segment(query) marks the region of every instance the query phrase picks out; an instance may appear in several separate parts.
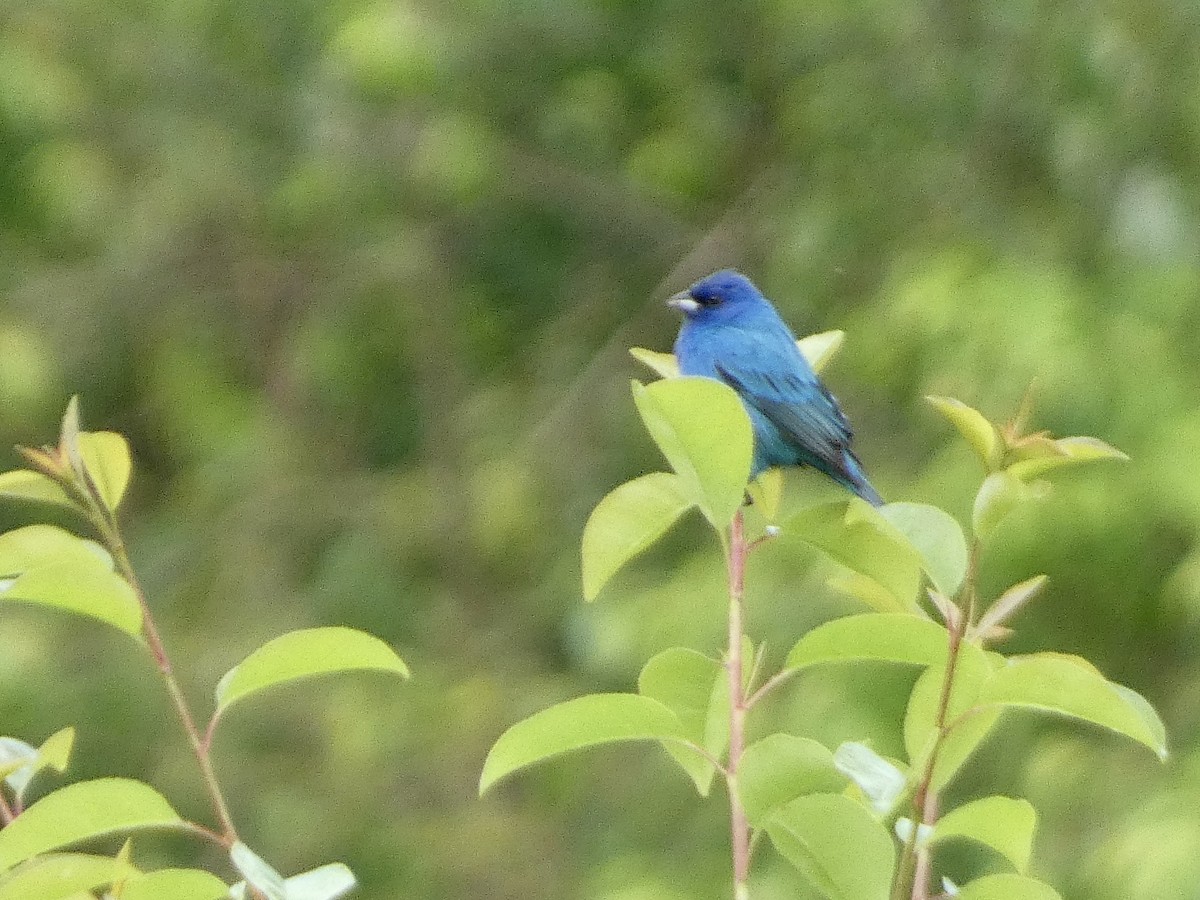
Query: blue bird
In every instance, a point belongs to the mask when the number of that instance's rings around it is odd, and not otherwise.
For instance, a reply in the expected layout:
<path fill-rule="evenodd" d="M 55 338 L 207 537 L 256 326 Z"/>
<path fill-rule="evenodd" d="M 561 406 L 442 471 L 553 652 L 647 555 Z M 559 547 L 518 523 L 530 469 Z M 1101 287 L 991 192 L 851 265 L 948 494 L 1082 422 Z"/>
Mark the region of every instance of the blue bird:
<path fill-rule="evenodd" d="M 875 506 L 882 505 L 883 499 L 868 481 L 860 462 L 851 449 L 852 432 L 837 401 L 819 379 L 797 347 L 795 337 L 773 307 L 748 278 L 733 270 L 723 270 L 710 275 L 666 301 L 685 315 L 674 349 L 682 374 L 712 378 L 724 382 L 739 395 L 751 419 L 755 439 L 751 478 L 773 466 L 811 466 Z"/>

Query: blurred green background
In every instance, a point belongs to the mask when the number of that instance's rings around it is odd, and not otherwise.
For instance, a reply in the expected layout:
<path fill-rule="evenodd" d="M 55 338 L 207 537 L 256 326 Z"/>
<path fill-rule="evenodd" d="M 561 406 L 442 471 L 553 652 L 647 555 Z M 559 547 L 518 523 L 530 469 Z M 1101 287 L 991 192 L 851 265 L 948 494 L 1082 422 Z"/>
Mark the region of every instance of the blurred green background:
<path fill-rule="evenodd" d="M 716 651 L 725 625 L 714 541 L 694 520 L 586 608 L 579 597 L 578 539 L 589 508 L 614 484 L 662 465 L 632 410 L 628 345 L 668 349 L 677 324 L 660 300 L 716 267 L 735 264 L 756 279 L 799 333 L 843 327 L 849 340 L 826 377 L 855 423 L 861 457 L 888 498 L 935 502 L 966 518 L 979 475 L 971 454 L 920 397 L 950 393 L 1002 420 L 1036 379 L 1036 424 L 1060 434 L 1094 434 L 1126 450 L 1132 462 L 1081 469 L 1001 529 L 983 567 L 990 590 L 1043 571 L 1051 581 L 1005 649 L 1077 651 L 1157 704 L 1169 724 L 1174 755 L 1163 768 L 1143 749 L 1081 726 L 1012 715 L 963 774 L 950 802 L 995 791 L 1029 797 L 1043 814 L 1033 868 L 1072 900 L 1174 900 L 1200 891 L 1200 346 L 1200 8 L 1191 0 L 1100 2 L 526 0 L 275 2 L 271 0 L 2 0 L 0 17 L 0 444 L 50 442 L 68 395 L 81 394 L 85 426 L 125 432 L 137 466 L 125 518 L 133 552 L 190 695 L 205 714 L 216 678 L 266 638 L 295 626 L 349 624 L 382 635 L 412 664 L 414 680 L 333 679 L 276 692 L 230 715 L 215 755 L 245 839 L 286 873 L 341 859 L 360 875 L 362 898 L 705 900 L 727 896 L 726 818 L 719 798 L 703 803 L 657 748 L 618 748 L 553 762 L 475 799 L 485 750 L 508 724 L 554 701 L 587 692 L 631 689 L 642 662 L 671 643 Z M 207 804 L 153 668 L 119 633 L 59 615 L 15 608 L 0 617 L 0 730 L 36 743 L 67 723 L 80 728 L 73 777 L 143 776 L 204 821 Z M 900 751 L 897 725 L 911 675 L 872 670 L 806 675 L 772 701 L 759 725 Z M 752 562 L 750 629 L 777 663 L 804 627 L 856 607 L 824 587 L 828 563 L 772 548 Z M 756 867 L 756 900 L 808 896 L 790 871 L 763 852 Z M 193 842 L 144 839 L 142 861 L 222 864 Z M 941 857 L 960 881 L 991 863 L 982 853 Z M 794 502 L 833 494 L 817 478 L 788 476 Z M 4 528 L 44 517 L 16 506 L 0 511 Z"/>

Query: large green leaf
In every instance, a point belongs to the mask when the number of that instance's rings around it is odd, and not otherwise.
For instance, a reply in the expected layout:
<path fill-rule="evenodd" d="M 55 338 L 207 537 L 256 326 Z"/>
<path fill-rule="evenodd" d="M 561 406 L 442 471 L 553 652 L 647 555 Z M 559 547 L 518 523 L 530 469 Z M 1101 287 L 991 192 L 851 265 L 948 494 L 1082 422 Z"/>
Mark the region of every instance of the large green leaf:
<path fill-rule="evenodd" d="M 38 854 L 102 835 L 134 829 L 183 826 L 184 822 L 165 799 L 151 787 L 138 781 L 119 778 L 105 778 L 68 785 L 38 800 L 0 832 L 0 870 L 7 869 Z"/>
<path fill-rule="evenodd" d="M 952 597 L 956 594 L 966 573 L 968 562 L 968 547 L 963 531 L 957 520 L 941 509 L 927 504 L 898 502 L 885 505 L 879 510 L 880 514 L 899 530 L 919 552 L 924 569 L 937 589 L 945 596 Z"/>
<path fill-rule="evenodd" d="M 125 438 L 119 434 L 111 432 L 83 432 L 78 435 L 79 448 L 86 468 L 102 500 L 111 511 L 117 509 L 130 480 L 132 468 L 129 446 Z"/>
<path fill-rule="evenodd" d="M 888 900 L 895 857 L 894 842 L 887 830 L 860 804 L 840 794 L 814 794 L 800 797 L 780 809 L 769 818 L 765 827 L 775 847 L 827 900 Z"/>
<path fill-rule="evenodd" d="M 1061 896 L 1051 887 L 1042 882 L 1019 875 L 1007 874 L 997 874 L 983 877 L 974 881 L 963 887 L 958 895 L 958 900 L 1062 900 Z"/>
<path fill-rule="evenodd" d="M 562 753 L 606 743 L 633 740 L 687 740 L 687 730 L 676 714 L 663 704 L 649 697 L 630 694 L 600 694 L 586 696 L 555 705 L 513 725 L 498 739 L 486 758 L 480 781 L 481 794 L 498 780 L 519 769 Z"/>
<path fill-rule="evenodd" d="M 996 672 L 978 698 L 981 704 L 1029 708 L 1052 712 L 1085 720 L 1129 737 L 1151 748 L 1164 760 L 1167 755 L 1165 727 L 1148 702 L 1129 688 L 1110 682 L 1083 658 L 1055 654 L 1037 654 L 1031 656 L 1014 658 Z"/>
<path fill-rule="evenodd" d="M 992 674 L 992 666 L 986 654 L 976 646 L 964 642 L 960 647 L 955 668 L 953 686 L 946 709 L 945 722 L 950 729 L 942 738 L 937 751 L 932 783 L 936 791 L 946 786 L 995 725 L 1000 713 L 993 709 L 977 709 L 980 693 Z M 927 669 L 918 679 L 910 695 L 904 723 L 905 746 L 914 769 L 923 769 L 936 745 L 938 733 L 937 720 L 942 698 L 945 670 L 944 662 Z"/>
<path fill-rule="evenodd" d="M 0 497 L 10 498 L 43 503 L 50 503 L 74 508 L 74 503 L 57 483 L 42 473 L 22 469 L 0 473 Z"/>
<path fill-rule="evenodd" d="M 987 471 L 992 471 L 1000 465 L 1003 457 L 1003 441 L 998 431 L 990 421 L 977 410 L 953 398 L 936 396 L 925 397 L 960 433 L 975 451 Z"/>
<path fill-rule="evenodd" d="M 684 727 L 689 740 L 702 747 L 714 758 L 719 759 L 729 744 L 729 695 L 725 667 L 700 653 L 686 648 L 670 648 L 656 655 L 643 667 L 638 684 L 640 694 L 658 701 L 675 713 Z M 680 765 L 693 781 L 702 796 L 707 796 L 716 770 L 710 761 L 674 740 L 663 742 L 664 748 Z"/>
<path fill-rule="evenodd" d="M 8 600 L 42 604 L 95 618 L 135 635 L 140 633 L 142 625 L 142 610 L 135 593 L 128 583 L 114 571 L 111 557 L 98 544 L 80 538 L 62 529 L 46 525 L 32 525 L 0 535 L 0 576 L 8 576 L 0 585 L 0 601 Z"/>
<path fill-rule="evenodd" d="M 45 854 L 29 860 L 0 877 L 0 900 L 60 900 L 78 892 L 91 890 L 136 873 L 136 869 L 123 861 L 108 857 L 85 854 L 66 853 L 62 854 Z"/>
<path fill-rule="evenodd" d="M 584 598 L 592 601 L 612 576 L 631 559 L 654 543 L 692 504 L 678 475 L 671 473 L 652 473 L 622 484 L 605 496 L 593 510 L 584 528 L 582 540 L 582 572 Z"/>
<path fill-rule="evenodd" d="M 913 605 L 920 580 L 922 559 L 909 540 L 875 509 L 863 501 L 853 498 L 814 506 L 799 511 L 781 523 L 778 541 L 799 540 L 818 548 L 838 563 L 874 581 L 905 605 Z"/>
<path fill-rule="evenodd" d="M 869 660 L 928 666 L 940 663 L 946 659 L 950 636 L 944 627 L 928 619 L 909 613 L 868 613 L 836 619 L 819 626 L 806 634 L 794 647 L 787 657 L 785 667 L 791 669 L 801 668 L 821 663 Z"/>
<path fill-rule="evenodd" d="M 646 387 L 634 381 L 633 391 L 636 404 L 647 429 L 681 480 L 684 495 L 697 505 L 715 528 L 723 531 L 743 502 L 749 475 L 753 445 L 751 425 L 744 407 L 732 389 L 714 379 L 683 377 L 656 382 Z"/>
<path fill-rule="evenodd" d="M 1044 447 L 1045 451 L 1022 459 L 1009 466 L 1007 470 L 1012 476 L 1025 482 L 1061 467 L 1105 459 L 1126 461 L 1130 458 L 1124 453 L 1101 440 L 1091 437 L 1076 436 L 1047 441 L 1038 448 Z"/>
<path fill-rule="evenodd" d="M 163 869 L 132 876 L 125 882 L 119 900 L 225 900 L 229 895 L 229 886 L 207 871 L 195 869 Z"/>
<path fill-rule="evenodd" d="M 344 627 L 321 627 L 290 632 L 273 639 L 256 650 L 241 663 L 230 670 L 220 679 L 216 691 L 217 714 L 221 713 L 233 703 L 253 693 L 287 682 L 332 673 L 361 670 L 386 671 L 407 678 L 410 672 L 405 663 L 386 643 L 367 633 Z"/>
<path fill-rule="evenodd" d="M 832 753 L 821 744 L 808 738 L 779 733 L 761 739 L 747 747 L 740 760 L 737 781 L 739 791 L 750 825 L 759 828 L 772 813 L 798 797 L 808 794 L 838 792 L 846 786 L 847 779 L 836 770 Z"/>
<path fill-rule="evenodd" d="M 937 842 L 957 838 L 969 839 L 990 847 L 1010 861 L 1018 872 L 1023 873 L 1028 867 L 1037 820 L 1036 811 L 1028 801 L 1000 796 L 992 796 L 971 802 L 948 812 L 936 823 L 931 841 Z"/>

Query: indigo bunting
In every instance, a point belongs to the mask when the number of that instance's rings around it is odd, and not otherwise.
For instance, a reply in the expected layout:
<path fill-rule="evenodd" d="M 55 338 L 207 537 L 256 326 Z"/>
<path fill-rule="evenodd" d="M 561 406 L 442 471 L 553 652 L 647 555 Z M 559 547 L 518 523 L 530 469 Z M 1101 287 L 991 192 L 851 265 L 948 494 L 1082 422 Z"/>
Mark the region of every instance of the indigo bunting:
<path fill-rule="evenodd" d="M 769 302 L 746 277 L 733 270 L 722 270 L 702 279 L 667 302 L 685 315 L 674 349 L 682 374 L 712 378 L 724 382 L 740 396 L 753 425 L 754 445 L 751 479 L 768 468 L 779 466 L 811 466 L 877 507 L 884 501 L 867 479 L 860 462 L 851 449 L 852 432 L 836 399 L 819 379 L 797 347 L 795 337 Z"/>

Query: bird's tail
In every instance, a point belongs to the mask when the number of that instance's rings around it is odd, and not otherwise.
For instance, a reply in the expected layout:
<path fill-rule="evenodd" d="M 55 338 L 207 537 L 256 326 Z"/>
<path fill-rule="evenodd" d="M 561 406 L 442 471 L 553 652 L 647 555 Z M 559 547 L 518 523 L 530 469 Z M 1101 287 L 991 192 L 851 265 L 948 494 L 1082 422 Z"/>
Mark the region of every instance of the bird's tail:
<path fill-rule="evenodd" d="M 857 495 L 867 502 L 876 507 L 884 505 L 884 500 L 868 479 L 857 457 L 847 449 L 845 456 L 845 479 L 842 483 Z"/>

